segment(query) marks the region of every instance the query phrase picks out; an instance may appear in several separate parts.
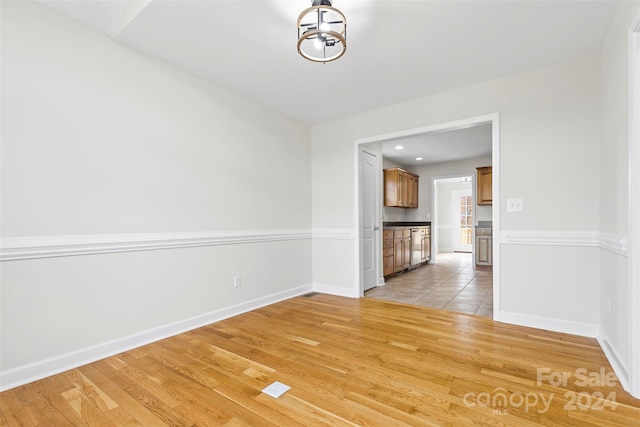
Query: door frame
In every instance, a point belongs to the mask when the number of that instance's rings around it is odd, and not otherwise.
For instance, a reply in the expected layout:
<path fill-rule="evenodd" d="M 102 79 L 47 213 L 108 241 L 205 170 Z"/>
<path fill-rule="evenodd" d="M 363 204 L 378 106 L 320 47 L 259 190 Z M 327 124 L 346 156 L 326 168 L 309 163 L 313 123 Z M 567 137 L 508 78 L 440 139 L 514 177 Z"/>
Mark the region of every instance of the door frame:
<path fill-rule="evenodd" d="M 358 293 L 360 297 L 364 296 L 362 277 L 362 269 L 360 248 L 362 243 L 360 217 L 361 213 L 360 198 L 359 165 L 358 156 L 360 147 L 365 145 L 381 154 L 381 142 L 391 139 L 416 135 L 426 133 L 457 130 L 480 125 L 491 124 L 492 128 L 492 189 L 493 203 L 492 207 L 493 239 L 492 245 L 493 255 L 493 320 L 501 321 L 501 293 L 500 220 L 500 176 L 499 143 L 500 139 L 499 112 L 489 114 L 435 124 L 357 139 L 354 142 L 354 190 L 355 224 L 356 238 L 354 243 L 355 251 L 355 276 L 358 287 Z M 376 181 L 380 187 L 379 196 L 382 190 L 381 178 Z M 378 222 L 382 222 L 381 215 L 378 215 Z M 378 268 L 382 265 L 379 259 Z"/>
<path fill-rule="evenodd" d="M 629 159 L 628 184 L 628 251 L 627 255 L 628 273 L 628 301 L 629 325 L 628 329 L 629 351 L 629 391 L 635 398 L 640 398 L 640 310 L 636 309 L 640 306 L 640 116 L 640 16 L 636 16 L 635 24 L 629 34 L 629 136 L 628 151 Z"/>

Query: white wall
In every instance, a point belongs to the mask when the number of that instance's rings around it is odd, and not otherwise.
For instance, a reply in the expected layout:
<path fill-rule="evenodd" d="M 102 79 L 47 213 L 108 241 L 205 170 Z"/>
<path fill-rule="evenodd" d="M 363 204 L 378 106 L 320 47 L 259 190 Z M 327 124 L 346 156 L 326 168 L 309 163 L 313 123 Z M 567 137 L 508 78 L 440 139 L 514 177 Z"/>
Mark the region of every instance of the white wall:
<path fill-rule="evenodd" d="M 188 231 L 186 241 L 197 245 L 199 233 L 224 232 L 214 246 L 2 261 L 0 386 L 4 387 L 114 351 L 311 289 L 311 188 L 309 127 L 236 96 L 220 88 L 123 47 L 103 35 L 31 2 L 2 2 L 2 226 L 3 250 L 14 244 L 33 254 L 38 244 L 57 240 L 81 253 L 100 239 L 125 240 L 132 236 L 142 240 L 159 232 L 173 245 Z M 233 288 L 233 275 L 242 275 L 242 287 Z M 245 244 L 247 234 L 260 234 Z"/>
<path fill-rule="evenodd" d="M 640 1 L 626 1 L 619 4 L 603 46 L 601 63 L 602 73 L 601 145 L 599 150 L 600 188 L 607 189 L 600 192 L 600 230 L 616 238 L 627 235 L 628 190 L 629 104 L 629 32 L 640 16 Z M 601 325 L 609 345 L 624 368 L 629 371 L 629 359 L 628 260 L 625 253 L 618 253 L 607 250 L 600 250 L 601 271 L 600 284 L 600 307 Z M 611 312 L 609 312 L 609 300 L 611 305 Z"/>
<path fill-rule="evenodd" d="M 595 54 L 579 57 L 558 65 L 464 88 L 313 126 L 312 137 L 313 226 L 318 227 L 353 228 L 355 223 L 354 140 L 499 112 L 500 116 L 500 163 L 501 231 L 545 232 L 548 237 L 543 243 L 527 242 L 516 244 L 508 240 L 501 247 L 505 262 L 501 268 L 503 292 L 501 304 L 504 313 L 516 313 L 522 319 L 534 321 L 541 316 L 568 325 L 577 322 L 592 330 L 599 321 L 599 259 L 597 250 L 588 250 L 579 238 L 553 249 L 566 231 L 595 233 L 598 227 L 600 80 L 599 56 Z M 314 269 L 329 269 L 336 263 L 349 263 L 348 274 L 326 278 L 330 285 L 348 290 L 358 287 L 354 279 L 356 272 L 355 245 L 342 245 L 336 242 L 313 252 Z M 514 197 L 524 198 L 524 213 L 506 213 L 505 200 Z M 571 297 L 565 304 L 548 304 L 549 299 L 562 298 Z M 589 265 L 591 275 L 585 276 L 579 266 Z M 527 258 L 534 251 L 536 259 Z"/>

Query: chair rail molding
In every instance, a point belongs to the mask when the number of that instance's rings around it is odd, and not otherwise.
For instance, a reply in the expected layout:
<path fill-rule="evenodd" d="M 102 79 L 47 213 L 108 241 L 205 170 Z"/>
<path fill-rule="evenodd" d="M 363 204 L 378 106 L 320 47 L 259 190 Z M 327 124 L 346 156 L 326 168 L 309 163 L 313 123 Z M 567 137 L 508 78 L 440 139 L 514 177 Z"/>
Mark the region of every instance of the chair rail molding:
<path fill-rule="evenodd" d="M 627 257 L 628 251 L 628 239 L 626 234 L 619 233 L 584 230 L 501 230 L 501 244 L 506 245 L 532 245 L 555 246 L 596 247 Z"/>
<path fill-rule="evenodd" d="M 44 236 L 34 237 L 13 237 L 0 239 L 0 261 L 7 261 L 42 258 L 122 252 L 181 248 L 266 242 L 311 239 L 313 234 L 310 229 L 276 229 L 272 230 L 243 230 L 192 232 L 116 234 L 90 235 Z"/>

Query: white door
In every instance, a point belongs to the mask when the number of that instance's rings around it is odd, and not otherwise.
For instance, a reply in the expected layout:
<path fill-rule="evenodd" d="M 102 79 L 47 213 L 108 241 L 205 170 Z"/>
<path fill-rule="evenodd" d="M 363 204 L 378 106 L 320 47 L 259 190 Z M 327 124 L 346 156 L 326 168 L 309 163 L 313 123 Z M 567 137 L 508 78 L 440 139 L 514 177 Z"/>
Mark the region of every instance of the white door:
<path fill-rule="evenodd" d="M 377 195 L 378 194 L 376 182 L 377 177 L 378 159 L 377 155 L 360 148 L 359 153 L 360 213 L 361 241 L 361 274 L 364 291 L 376 286 L 378 268 L 380 256 L 379 252 L 380 232 L 378 220 L 379 201 Z"/>
<path fill-rule="evenodd" d="M 452 191 L 452 214 L 453 250 L 457 252 L 472 252 L 473 226 L 473 202 L 471 189 L 467 190 L 456 190 Z"/>

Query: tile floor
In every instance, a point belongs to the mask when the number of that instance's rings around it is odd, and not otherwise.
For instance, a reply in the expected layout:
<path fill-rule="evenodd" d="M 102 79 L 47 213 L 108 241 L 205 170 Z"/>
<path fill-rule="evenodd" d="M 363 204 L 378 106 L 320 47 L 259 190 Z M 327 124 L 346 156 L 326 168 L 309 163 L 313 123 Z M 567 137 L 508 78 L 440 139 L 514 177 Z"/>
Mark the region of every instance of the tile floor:
<path fill-rule="evenodd" d="M 476 270 L 471 262 L 471 253 L 438 253 L 434 264 L 430 263 L 394 277 L 387 279 L 385 285 L 373 288 L 365 292 L 365 297 L 387 300 L 435 308 L 487 317 L 493 317 L 492 271 Z"/>

